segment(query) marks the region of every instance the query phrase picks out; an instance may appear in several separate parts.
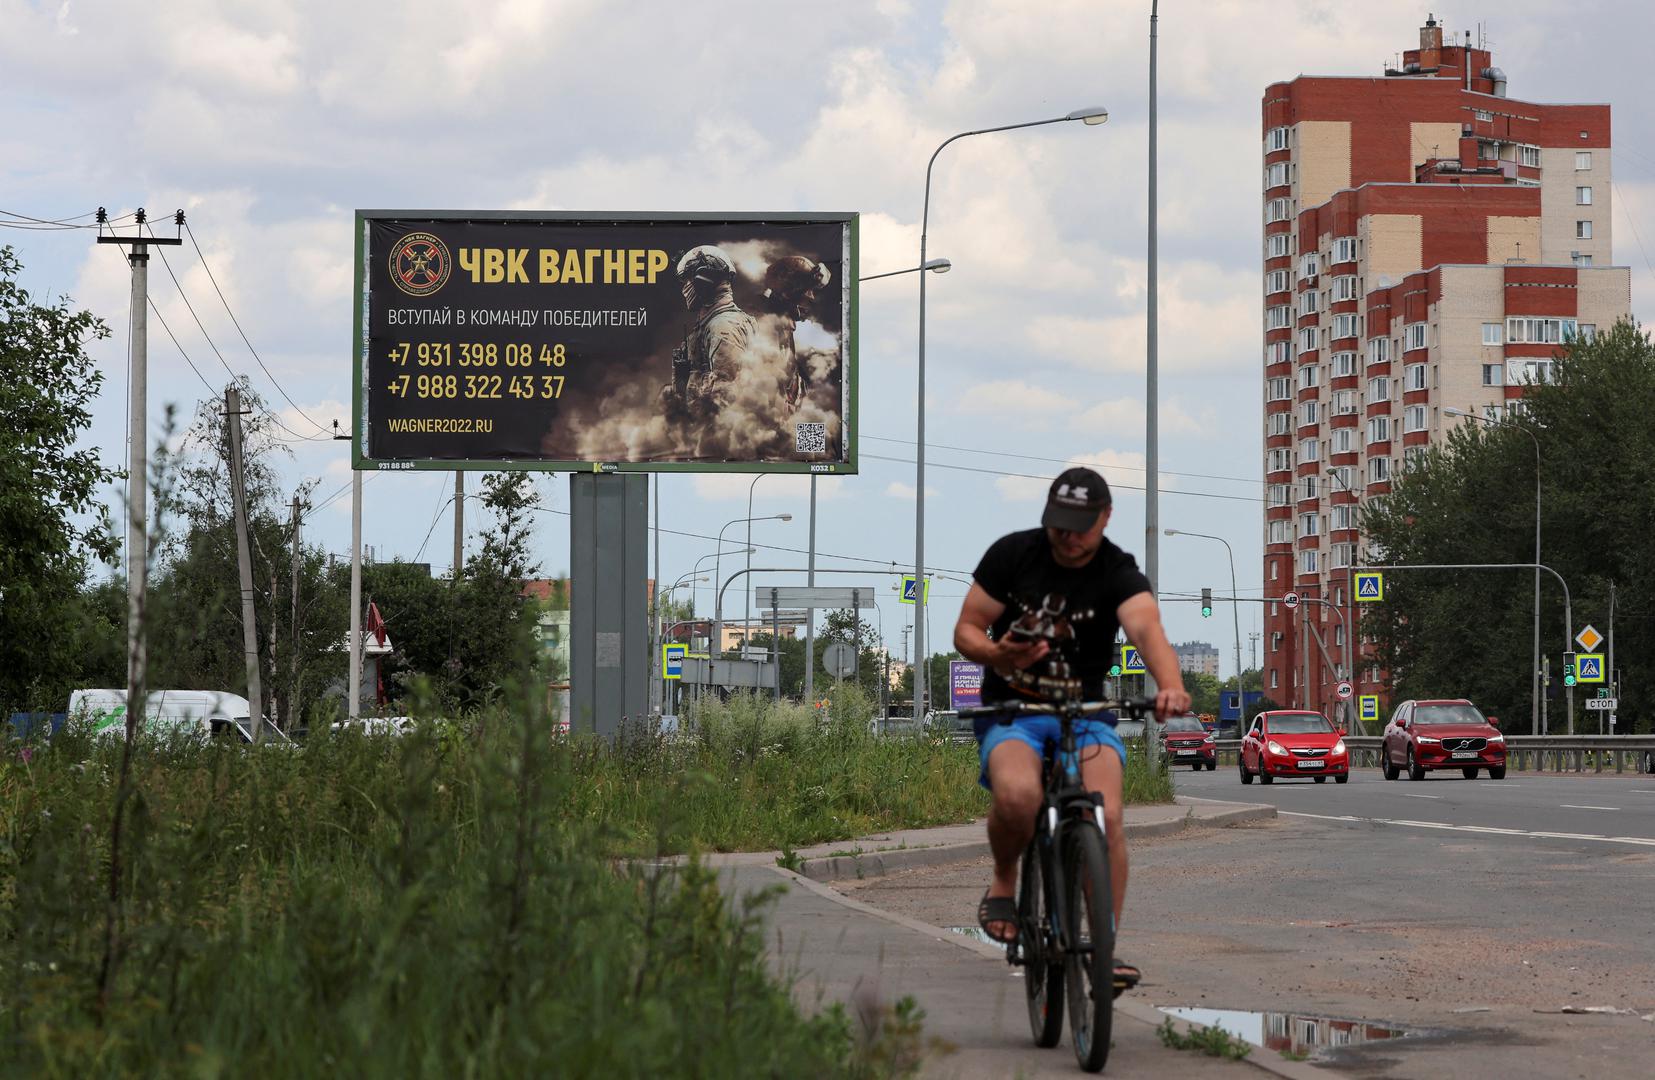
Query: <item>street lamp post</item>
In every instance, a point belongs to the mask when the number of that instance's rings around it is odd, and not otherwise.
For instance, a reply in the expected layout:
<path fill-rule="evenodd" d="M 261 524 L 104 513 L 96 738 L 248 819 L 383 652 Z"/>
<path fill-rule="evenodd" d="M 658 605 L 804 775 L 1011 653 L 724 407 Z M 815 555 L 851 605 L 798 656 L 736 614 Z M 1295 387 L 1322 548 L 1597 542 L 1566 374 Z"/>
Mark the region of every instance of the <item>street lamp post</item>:
<path fill-rule="evenodd" d="M 1537 566 L 1534 576 L 1533 649 L 1531 667 L 1531 734 L 1540 735 L 1541 676 L 1540 671 L 1540 573 L 1538 566 L 1542 562 L 1541 551 L 1541 455 L 1537 436 L 1525 426 L 1513 425 L 1530 437 L 1534 443 L 1536 459 L 1535 480 L 1535 546 L 1534 561 Z M 1475 420 L 1490 426 L 1497 426 L 1495 421 L 1469 411 L 1448 407 L 1443 409 L 1443 415 Z"/>
<path fill-rule="evenodd" d="M 720 530 L 714 555 L 715 561 L 715 584 L 721 571 L 722 538 L 724 531 L 733 524 L 749 523 L 754 520 L 772 520 L 791 521 L 791 514 L 784 513 L 754 518 L 750 517 L 729 521 Z M 712 639 L 709 644 L 709 655 L 714 659 L 721 650 L 722 619 L 715 609 L 715 620 Z M 749 557 L 748 562 L 750 570 L 750 554 L 755 550 L 751 545 L 749 528 L 749 544 L 744 550 Z M 746 641 L 745 635 L 743 641 L 745 647 Z"/>
<path fill-rule="evenodd" d="M 1355 599 L 1347 580 L 1347 592 L 1344 598 L 1343 613 L 1345 643 L 1344 656 L 1346 670 L 1345 677 L 1351 681 L 1354 688 L 1357 684 L 1354 666 L 1362 660 L 1353 637 L 1354 627 L 1352 615 Z M 1359 507 L 1360 495 L 1352 488 L 1339 467 L 1331 467 L 1326 470 L 1328 476 L 1342 485 L 1345 491 L 1359 502 L 1351 503 L 1353 510 Z M 1342 704 L 1347 730 L 1357 730 L 1354 701 L 1347 701 Z M 1354 566 L 1357 560 L 1356 551 L 1354 547 L 1351 553 L 1350 565 Z"/>
<path fill-rule="evenodd" d="M 916 506 L 915 553 L 916 615 L 919 606 L 924 604 L 925 408 L 925 307 L 927 274 L 921 273 L 919 297 L 916 451 Z M 920 268 L 929 265 L 926 257 L 930 184 L 935 161 L 943 149 L 953 142 L 971 136 L 1078 120 L 1088 125 L 1098 125 L 1107 121 L 1108 112 L 1099 106 L 1074 110 L 1064 116 L 960 132 L 943 141 L 932 154 L 927 166 L 924 192 L 919 260 Z M 924 640 L 923 619 L 916 617 L 913 655 L 916 661 L 915 708 L 921 710 L 925 692 L 923 656 Z"/>
<path fill-rule="evenodd" d="M 1239 600 L 1232 599 L 1232 608 L 1235 654 L 1237 669 L 1238 707 L 1238 723 L 1245 699 L 1244 694 L 1243 671 L 1241 664 L 1241 641 L 1239 629 Z M 1226 547 L 1232 580 L 1232 598 L 1238 597 L 1233 550 L 1227 540 L 1215 535 L 1203 534 L 1168 527 L 1163 533 L 1168 537 L 1180 535 L 1202 538 L 1218 541 Z"/>

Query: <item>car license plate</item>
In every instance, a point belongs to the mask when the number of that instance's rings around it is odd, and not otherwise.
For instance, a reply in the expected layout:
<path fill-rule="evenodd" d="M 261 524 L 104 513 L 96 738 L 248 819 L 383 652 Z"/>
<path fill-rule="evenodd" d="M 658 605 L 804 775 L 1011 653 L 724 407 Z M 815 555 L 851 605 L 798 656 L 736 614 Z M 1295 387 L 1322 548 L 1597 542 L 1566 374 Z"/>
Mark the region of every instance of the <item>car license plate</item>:
<path fill-rule="evenodd" d="M 1194 749 L 1179 749 L 1175 752 L 1181 756 L 1193 756 L 1199 752 Z"/>
<path fill-rule="evenodd" d="M 1321 760 L 1302 760 L 1298 762 L 1299 768 L 1306 769 L 1314 769 L 1325 767 L 1325 762 Z"/>
<path fill-rule="evenodd" d="M 1457 759 L 1474 759 L 1479 757 L 1478 753 L 1474 751 L 1457 751 L 1452 753 L 1452 758 Z"/>

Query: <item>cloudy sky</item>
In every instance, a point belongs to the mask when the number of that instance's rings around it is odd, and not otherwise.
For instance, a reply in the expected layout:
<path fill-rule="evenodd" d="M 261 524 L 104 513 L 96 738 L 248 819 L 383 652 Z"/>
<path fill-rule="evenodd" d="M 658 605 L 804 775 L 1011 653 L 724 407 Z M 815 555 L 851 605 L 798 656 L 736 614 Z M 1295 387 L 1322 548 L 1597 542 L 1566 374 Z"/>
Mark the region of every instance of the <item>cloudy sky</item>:
<path fill-rule="evenodd" d="M 687 4 L 588 0 L 121 2 L 0 0 L 0 211 L 53 220 L 146 206 L 155 220 L 183 207 L 206 261 L 187 243 L 151 269 L 152 294 L 184 353 L 151 320 L 149 390 L 152 424 L 168 401 L 190 411 L 212 389 L 244 371 L 298 435 L 348 421 L 354 208 L 861 212 L 863 275 L 916 265 L 926 158 L 951 133 L 1107 106 L 1108 125 L 1065 124 L 963 140 L 942 153 L 933 183 L 929 251 L 955 264 L 928 289 L 927 561 L 964 578 L 995 536 L 1036 523 L 1046 480 L 1066 459 L 1099 463 L 1118 491 L 1112 536 L 1142 556 L 1148 3 L 1099 0 Z M 1368 74 L 1415 41 L 1427 8 L 1298 0 L 1168 0 L 1160 17 L 1161 525 L 1225 536 L 1234 547 L 1241 594 L 1260 595 L 1259 99 L 1266 84 L 1301 73 Z M 1643 50 L 1655 17 L 1642 0 L 1509 1 L 1437 13 L 1450 29 L 1484 28 L 1516 98 L 1614 104 L 1615 254 L 1633 268 L 1634 314 L 1655 294 L 1655 120 L 1640 110 L 1652 89 Z M 912 275 L 867 284 L 860 314 L 861 474 L 821 484 L 818 547 L 823 567 L 912 561 L 917 283 Z M 117 253 L 85 231 L 0 229 L 25 262 L 24 286 L 40 295 L 66 294 L 106 318 L 116 335 L 94 351 L 109 377 L 88 438 L 113 463 L 124 461 L 128 271 Z M 450 562 L 449 474 L 373 475 L 365 486 L 365 540 L 380 557 Z M 715 548 L 709 537 L 747 512 L 748 476 L 663 477 L 661 575 L 670 582 Z M 754 544 L 804 549 L 807 480 L 773 475 L 757 481 L 752 513 L 794 515 L 754 526 Z M 1162 591 L 1229 590 L 1229 567 L 1218 543 L 1161 539 Z M 350 479 L 342 443 L 296 440 L 283 472 L 290 485 L 314 476 L 320 504 Z M 1173 604 L 1166 615 L 1172 640 L 1211 640 L 1233 668 L 1229 612 L 1204 623 L 1193 604 Z M 343 555 L 349 548 L 349 497 L 323 504 L 306 522 L 311 540 Z M 543 514 L 537 552 L 548 574 L 568 568 L 568 518 Z M 965 584 L 937 581 L 928 638 L 947 641 Z M 887 591 L 878 619 L 894 644 L 910 612 Z M 549 508 L 568 508 L 566 478 L 539 480 Z M 763 566 L 802 566 L 794 550 L 760 550 Z M 269 374 L 261 369 L 216 296 L 215 281 Z M 888 585 L 888 577 L 834 577 L 834 583 Z M 1243 639 L 1259 619 L 1243 607 Z"/>

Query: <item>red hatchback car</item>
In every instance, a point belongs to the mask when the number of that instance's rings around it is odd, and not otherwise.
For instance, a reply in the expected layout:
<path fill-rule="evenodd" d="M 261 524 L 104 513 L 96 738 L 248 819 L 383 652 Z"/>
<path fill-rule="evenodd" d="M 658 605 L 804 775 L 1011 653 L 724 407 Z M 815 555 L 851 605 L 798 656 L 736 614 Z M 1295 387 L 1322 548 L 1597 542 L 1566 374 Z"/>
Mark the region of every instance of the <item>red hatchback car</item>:
<path fill-rule="evenodd" d="M 1197 716 L 1191 715 L 1170 718 L 1163 727 L 1161 735 L 1165 752 L 1169 763 L 1175 765 L 1189 764 L 1198 771 L 1204 766 L 1208 771 L 1216 770 L 1217 760 L 1214 735 L 1208 731 Z"/>
<path fill-rule="evenodd" d="M 1241 783 L 1250 784 L 1256 774 L 1261 783 L 1271 783 L 1276 777 L 1309 777 L 1321 784 L 1330 775 L 1341 785 L 1349 781 L 1349 755 L 1341 732 L 1319 712 L 1297 710 L 1280 710 L 1260 713 L 1253 721 L 1242 740 L 1239 757 Z"/>
<path fill-rule="evenodd" d="M 1405 770 L 1411 780 L 1422 780 L 1429 771 L 1458 769 L 1466 779 L 1474 779 L 1480 769 L 1486 769 L 1491 780 L 1504 780 L 1506 769 L 1505 740 L 1496 727 L 1470 702 L 1464 699 L 1408 700 L 1398 706 L 1383 733 L 1381 767 L 1386 780 L 1395 780 Z"/>

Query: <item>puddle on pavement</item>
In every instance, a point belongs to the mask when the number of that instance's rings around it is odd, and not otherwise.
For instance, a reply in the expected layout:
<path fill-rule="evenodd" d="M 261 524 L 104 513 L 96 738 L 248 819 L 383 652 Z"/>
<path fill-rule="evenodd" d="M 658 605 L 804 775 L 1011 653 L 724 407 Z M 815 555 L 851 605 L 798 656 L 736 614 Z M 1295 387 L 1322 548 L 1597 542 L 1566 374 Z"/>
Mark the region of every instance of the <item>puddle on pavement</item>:
<path fill-rule="evenodd" d="M 950 926 L 943 929 L 1001 949 L 1006 947 L 1004 943 L 994 940 L 979 926 Z"/>
<path fill-rule="evenodd" d="M 1341 1049 L 1417 1035 L 1421 1032 L 1390 1025 L 1352 1019 L 1285 1012 L 1269 1012 L 1162 1006 L 1160 1011 L 1198 1025 L 1216 1026 L 1253 1045 L 1294 1057 L 1312 1057 Z"/>

